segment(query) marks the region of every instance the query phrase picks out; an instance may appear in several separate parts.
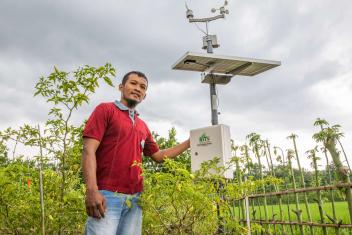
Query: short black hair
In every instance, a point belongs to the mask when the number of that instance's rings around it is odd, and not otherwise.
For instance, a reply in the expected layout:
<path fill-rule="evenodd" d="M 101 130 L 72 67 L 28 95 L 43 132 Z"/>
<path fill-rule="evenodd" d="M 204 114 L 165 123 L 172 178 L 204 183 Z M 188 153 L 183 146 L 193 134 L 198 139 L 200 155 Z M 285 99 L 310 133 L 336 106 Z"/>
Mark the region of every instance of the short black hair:
<path fill-rule="evenodd" d="M 124 86 L 127 81 L 129 77 L 129 75 L 134 74 L 138 76 L 139 77 L 140 77 L 144 78 L 147 82 L 148 85 L 148 80 L 145 74 L 139 71 L 131 71 L 127 73 L 123 76 L 122 82 L 122 86 L 123 84 Z"/>

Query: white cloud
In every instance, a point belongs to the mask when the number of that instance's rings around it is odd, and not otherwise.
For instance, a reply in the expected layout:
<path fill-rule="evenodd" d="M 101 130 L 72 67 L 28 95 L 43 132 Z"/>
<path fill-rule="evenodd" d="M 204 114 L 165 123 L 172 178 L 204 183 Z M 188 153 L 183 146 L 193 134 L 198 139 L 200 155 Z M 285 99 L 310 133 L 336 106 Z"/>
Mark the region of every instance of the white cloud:
<path fill-rule="evenodd" d="M 310 95 L 316 100 L 320 103 L 319 107 L 328 114 L 332 114 L 332 116 L 339 117 L 347 117 L 352 115 L 351 103 L 352 97 L 352 71 L 343 75 L 337 76 L 332 79 L 328 80 L 324 80 L 317 83 L 313 85 L 310 89 Z"/>

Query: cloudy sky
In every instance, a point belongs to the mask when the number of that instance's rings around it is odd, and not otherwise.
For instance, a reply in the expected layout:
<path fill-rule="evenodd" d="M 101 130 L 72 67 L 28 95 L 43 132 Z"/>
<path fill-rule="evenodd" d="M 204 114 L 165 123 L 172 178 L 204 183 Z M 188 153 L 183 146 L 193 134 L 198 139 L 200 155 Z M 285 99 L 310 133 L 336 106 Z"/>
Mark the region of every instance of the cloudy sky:
<path fill-rule="evenodd" d="M 113 83 L 119 84 L 122 75 L 131 70 L 140 70 L 146 73 L 150 81 L 147 99 L 139 106 L 138 110 L 151 129 L 165 136 L 171 127 L 176 127 L 179 140 L 187 138 L 189 130 L 210 125 L 209 86 L 200 83 L 200 73 L 176 71 L 170 68 L 186 51 L 202 52 L 201 32 L 186 20 L 184 1 L 166 0 L 93 1 L 87 0 L 63 1 L 34 0 L 28 1 L 0 0 L 0 87 L 1 91 L 0 102 L 1 108 L 0 129 L 25 123 L 41 123 L 47 119 L 48 106 L 42 98 L 33 98 L 34 86 L 40 76 L 49 74 L 55 64 L 62 70 L 71 71 L 85 64 L 97 66 L 110 62 L 117 70 L 117 76 Z M 314 120 L 318 117 L 327 119 L 331 124 L 341 124 L 345 133 L 344 143 L 348 146 L 352 143 L 351 101 L 352 97 L 352 29 L 352 1 L 312 0 L 308 1 L 300 0 L 287 1 L 271 0 L 230 0 L 228 7 L 230 13 L 227 18 L 210 24 L 210 33 L 217 34 L 221 47 L 215 50 L 216 54 L 265 59 L 282 61 L 281 66 L 255 77 L 235 77 L 227 86 L 218 86 L 220 110 L 219 122 L 230 126 L 232 138 L 241 144 L 248 133 L 256 132 L 269 139 L 273 145 L 280 145 L 284 149 L 292 147 L 286 137 L 293 132 L 299 136 L 298 145 L 302 153 L 315 146 L 310 136 L 318 129 L 313 127 Z M 86 105 L 75 114 L 74 119 L 77 123 L 87 118 L 95 106 L 101 102 L 112 101 L 119 98 L 117 90 L 103 85 L 92 98 L 90 105 Z M 186 0 L 188 6 L 193 10 L 196 17 L 213 16 L 209 9 L 222 5 L 223 0 Z M 352 154 L 352 148 L 347 147 L 347 153 Z"/>

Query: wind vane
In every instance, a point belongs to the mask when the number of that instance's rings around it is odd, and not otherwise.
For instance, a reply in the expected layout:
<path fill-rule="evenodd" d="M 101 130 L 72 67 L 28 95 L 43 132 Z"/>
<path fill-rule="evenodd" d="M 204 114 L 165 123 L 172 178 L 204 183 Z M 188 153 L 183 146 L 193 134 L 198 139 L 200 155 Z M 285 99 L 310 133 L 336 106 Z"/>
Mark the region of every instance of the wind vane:
<path fill-rule="evenodd" d="M 213 53 L 213 48 L 218 48 L 219 46 L 216 35 L 209 35 L 208 26 L 209 22 L 213 21 L 218 19 L 225 18 L 225 14 L 229 14 L 229 10 L 225 8 L 228 4 L 228 0 L 225 0 L 223 6 L 217 9 L 216 8 L 212 8 L 210 12 L 215 13 L 219 10 L 219 14 L 215 16 L 211 17 L 203 18 L 194 18 L 193 11 L 189 9 L 186 3 L 185 4 L 187 10 L 186 12 L 186 16 L 190 23 L 205 23 L 206 25 L 206 32 L 205 32 L 199 28 L 202 32 L 206 34 L 203 38 L 203 45 L 202 49 L 207 49 L 208 54 L 209 53 Z"/>

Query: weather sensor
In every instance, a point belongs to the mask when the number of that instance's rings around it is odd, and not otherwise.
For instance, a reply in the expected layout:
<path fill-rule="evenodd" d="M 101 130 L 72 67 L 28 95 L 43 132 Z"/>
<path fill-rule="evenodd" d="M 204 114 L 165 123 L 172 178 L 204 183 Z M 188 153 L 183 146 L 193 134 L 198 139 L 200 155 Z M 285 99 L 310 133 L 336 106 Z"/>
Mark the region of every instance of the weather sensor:
<path fill-rule="evenodd" d="M 216 157 L 220 157 L 220 165 L 225 165 L 227 160 L 231 157 L 231 147 L 230 128 L 222 124 L 218 125 L 218 100 L 216 90 L 216 84 L 226 84 L 230 82 L 233 76 L 254 76 L 281 65 L 280 61 L 267 60 L 232 56 L 217 55 L 213 54 L 213 49 L 220 46 L 215 35 L 209 35 L 209 23 L 212 21 L 225 18 L 225 15 L 230 13 L 227 8 L 228 2 L 224 0 L 224 4 L 218 8 L 212 8 L 211 12 L 217 15 L 204 18 L 195 18 L 193 11 L 186 5 L 186 16 L 189 22 L 195 24 L 199 30 L 204 32 L 202 49 L 206 49 L 207 53 L 186 52 L 172 67 L 172 69 L 199 72 L 201 73 L 201 83 L 209 83 L 210 91 L 211 113 L 211 120 L 212 126 L 193 130 L 191 130 L 191 160 L 192 170 L 197 170 L 202 162 Z M 233 177 L 233 172 L 229 167 L 229 171 L 225 172 L 224 177 L 229 178 Z M 197 23 L 204 23 L 206 27 L 205 31 L 199 27 Z"/>

